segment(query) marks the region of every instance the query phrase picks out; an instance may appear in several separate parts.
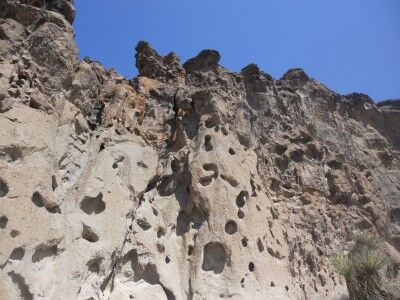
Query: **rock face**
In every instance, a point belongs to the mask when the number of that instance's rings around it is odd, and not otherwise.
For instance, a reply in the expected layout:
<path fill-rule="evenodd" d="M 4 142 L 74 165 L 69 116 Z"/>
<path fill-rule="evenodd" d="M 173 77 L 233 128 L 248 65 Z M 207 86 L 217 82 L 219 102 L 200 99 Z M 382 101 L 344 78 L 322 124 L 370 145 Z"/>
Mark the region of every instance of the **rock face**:
<path fill-rule="evenodd" d="M 389 263 L 384 273 L 387 283 L 394 284 L 399 281 L 400 221 L 400 118 L 399 102 L 395 100 L 376 106 L 368 96 L 361 94 L 339 95 L 309 77 L 300 69 L 289 70 L 280 80 L 275 80 L 252 63 L 239 73 L 231 72 L 219 65 L 220 54 L 213 50 L 206 50 L 182 65 L 174 53 L 161 57 L 148 43 L 139 42 L 135 59 L 140 75 L 130 81 L 90 60 L 78 61 L 71 23 L 75 14 L 71 0 L 1 0 L 0 8 L 0 299 L 13 299 L 338 299 L 346 294 L 345 282 L 332 270 L 331 257 L 347 248 L 354 230 L 369 230 L 386 238 L 386 251 L 397 261 Z"/>

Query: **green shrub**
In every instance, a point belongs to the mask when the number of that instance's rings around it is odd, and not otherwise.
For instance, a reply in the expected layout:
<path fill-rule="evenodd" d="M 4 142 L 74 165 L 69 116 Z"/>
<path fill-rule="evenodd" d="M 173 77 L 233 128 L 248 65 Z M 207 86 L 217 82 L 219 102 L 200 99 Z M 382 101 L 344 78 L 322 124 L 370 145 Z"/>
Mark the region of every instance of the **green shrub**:
<path fill-rule="evenodd" d="M 386 264 L 386 259 L 379 251 L 383 243 L 382 239 L 369 233 L 358 233 L 353 236 L 354 245 L 349 254 L 344 254 L 336 256 L 333 260 L 332 264 L 338 273 L 344 277 L 345 279 L 350 300 L 357 300 L 388 299 L 381 288 L 381 279 L 378 271 Z"/>
<path fill-rule="evenodd" d="M 377 251 L 383 244 L 383 240 L 379 237 L 375 235 L 368 232 L 358 232 L 360 233 L 353 234 L 353 240 L 355 244 L 352 250 L 353 252 L 372 251 Z"/>

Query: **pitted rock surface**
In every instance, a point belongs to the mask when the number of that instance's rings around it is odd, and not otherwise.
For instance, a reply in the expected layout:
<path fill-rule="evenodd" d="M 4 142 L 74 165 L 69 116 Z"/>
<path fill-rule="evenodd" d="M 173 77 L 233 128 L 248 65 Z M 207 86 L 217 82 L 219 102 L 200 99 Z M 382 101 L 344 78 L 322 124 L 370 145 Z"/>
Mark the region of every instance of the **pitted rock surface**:
<path fill-rule="evenodd" d="M 330 90 L 300 69 L 291 69 L 278 81 L 252 64 L 236 74 L 219 65 L 220 55 L 216 50 L 205 50 L 182 65 L 174 52 L 163 57 L 146 42 L 139 42 L 136 55 L 137 77 L 129 80 L 89 59 L 79 61 L 72 27 L 75 11 L 72 1 L 62 0 L 1 0 L 0 8 L 0 299 L 341 299 L 346 296 L 345 281 L 335 273 L 330 263 L 333 256 L 350 247 L 351 232 L 367 230 L 380 235 L 386 239 L 385 251 L 394 259 L 383 270 L 385 282 L 394 286 L 399 282 L 400 218 L 400 111 L 397 99 L 376 105 L 366 94 L 341 95 Z"/>

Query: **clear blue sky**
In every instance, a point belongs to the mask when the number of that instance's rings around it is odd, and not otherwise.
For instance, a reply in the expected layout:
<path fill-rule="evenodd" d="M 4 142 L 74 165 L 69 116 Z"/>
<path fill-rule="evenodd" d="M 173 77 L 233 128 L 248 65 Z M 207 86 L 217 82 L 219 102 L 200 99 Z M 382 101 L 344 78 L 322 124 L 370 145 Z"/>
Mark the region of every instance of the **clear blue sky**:
<path fill-rule="evenodd" d="M 134 64 L 134 47 L 139 40 L 147 40 L 159 53 L 164 55 L 171 51 L 176 52 L 183 61 L 196 55 L 200 50 L 209 48 L 218 50 L 222 54 L 221 64 L 234 71 L 238 71 L 248 64 L 254 62 L 264 71 L 279 79 L 288 68 L 299 67 L 305 69 L 306 73 L 339 93 L 362 92 L 368 94 L 376 101 L 391 98 L 400 98 L 400 0 L 75 0 L 77 15 L 74 26 L 81 58 L 88 56 L 103 63 L 107 67 L 113 67 L 120 73 L 130 78 L 138 74 Z"/>

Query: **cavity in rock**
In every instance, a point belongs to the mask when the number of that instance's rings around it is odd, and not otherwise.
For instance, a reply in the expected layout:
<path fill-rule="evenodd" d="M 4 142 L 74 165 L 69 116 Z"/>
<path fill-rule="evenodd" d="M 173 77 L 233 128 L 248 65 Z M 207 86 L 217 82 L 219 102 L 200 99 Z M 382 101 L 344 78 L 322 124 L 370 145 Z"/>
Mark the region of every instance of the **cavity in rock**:
<path fill-rule="evenodd" d="M 226 223 L 225 227 L 225 231 L 226 233 L 231 235 L 236 233 L 237 231 L 237 223 L 235 221 L 231 220 L 230 220 Z"/>
<path fill-rule="evenodd" d="M 80 208 L 87 214 L 89 215 L 93 214 L 97 214 L 101 213 L 105 210 L 106 206 L 105 202 L 101 199 L 103 199 L 103 195 L 104 194 L 100 193 L 95 197 L 91 197 L 87 196 L 82 200 L 80 204 Z"/>
<path fill-rule="evenodd" d="M 218 242 L 210 242 L 204 246 L 203 260 L 202 269 L 205 271 L 211 271 L 215 273 L 216 274 L 218 274 L 222 272 L 224 268 L 226 263 L 227 257 L 226 251 L 222 244 Z"/>
<path fill-rule="evenodd" d="M 9 190 L 7 183 L 2 179 L 0 177 L 0 197 L 4 197 L 8 194 Z"/>

